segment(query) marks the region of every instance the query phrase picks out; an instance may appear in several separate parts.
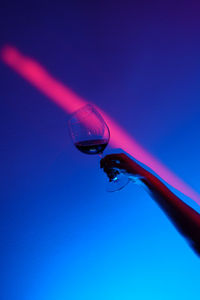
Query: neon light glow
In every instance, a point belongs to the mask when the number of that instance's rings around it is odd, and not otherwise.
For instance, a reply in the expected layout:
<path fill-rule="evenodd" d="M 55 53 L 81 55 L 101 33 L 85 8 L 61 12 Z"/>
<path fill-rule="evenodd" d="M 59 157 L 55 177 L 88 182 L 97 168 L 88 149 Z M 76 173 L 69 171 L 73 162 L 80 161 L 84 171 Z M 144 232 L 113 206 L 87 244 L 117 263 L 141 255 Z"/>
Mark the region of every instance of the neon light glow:
<path fill-rule="evenodd" d="M 57 80 L 50 75 L 40 64 L 33 59 L 25 56 L 12 46 L 5 46 L 1 52 L 1 58 L 5 64 L 6 64 L 39 90 L 41 92 L 47 96 L 55 103 L 68 113 L 71 113 L 78 109 L 82 106 L 87 103 L 87 102 Z M 99 109 L 106 121 L 110 129 L 111 134 L 111 138 L 110 142 L 113 147 L 121 148 L 133 156 L 137 160 L 146 165 L 154 171 L 165 181 L 173 187 L 200 204 L 200 195 L 184 182 L 157 159 L 147 151 L 140 145 L 119 125 L 107 114 L 100 109 Z"/>

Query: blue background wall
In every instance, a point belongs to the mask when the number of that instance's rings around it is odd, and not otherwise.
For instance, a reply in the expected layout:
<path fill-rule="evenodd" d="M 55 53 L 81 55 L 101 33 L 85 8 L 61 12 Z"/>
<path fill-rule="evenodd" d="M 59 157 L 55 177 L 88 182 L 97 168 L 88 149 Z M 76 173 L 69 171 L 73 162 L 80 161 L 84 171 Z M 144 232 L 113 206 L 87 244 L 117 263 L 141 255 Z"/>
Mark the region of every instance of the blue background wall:
<path fill-rule="evenodd" d="M 98 158 L 87 156 L 75 150 L 68 135 L 66 126 L 68 115 L 1 62 L 0 67 L 1 87 L 0 91 L 1 145 L 1 199 L 0 203 L 1 245 L 1 282 L 0 299 L 5 300 L 61 300 L 68 299 L 72 300 L 173 299 L 198 299 L 200 290 L 199 281 L 199 260 L 154 202 L 140 187 L 131 184 L 121 191 L 109 194 L 105 190 L 105 176 L 99 168 Z M 94 1 L 38 2 L 24 2 L 2 3 L 0 11 L 0 47 L 8 43 L 42 63 L 50 73 L 81 96 L 101 107 L 130 133 L 140 144 L 199 192 L 200 148 L 200 91 L 199 87 L 200 69 L 200 20 L 199 16 L 200 6 L 196 1 L 130 1 L 126 3 L 113 1 Z M 199 210 L 193 202 L 187 199 L 192 206 Z"/>

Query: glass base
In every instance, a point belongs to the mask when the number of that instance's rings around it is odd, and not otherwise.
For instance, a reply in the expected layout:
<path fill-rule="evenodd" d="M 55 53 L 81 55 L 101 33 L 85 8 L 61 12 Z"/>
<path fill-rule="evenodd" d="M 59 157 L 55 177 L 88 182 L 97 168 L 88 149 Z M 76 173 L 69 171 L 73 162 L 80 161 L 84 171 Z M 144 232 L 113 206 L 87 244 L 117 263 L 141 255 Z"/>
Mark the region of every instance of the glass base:
<path fill-rule="evenodd" d="M 125 173 L 119 173 L 119 170 L 116 174 L 116 176 L 107 183 L 106 191 L 109 192 L 113 192 L 118 191 L 122 189 L 130 182 L 132 182 L 138 185 L 143 185 L 142 180 L 141 182 L 142 177 L 138 175 L 132 175 Z"/>
<path fill-rule="evenodd" d="M 119 173 L 118 175 L 108 182 L 106 189 L 106 191 L 111 192 L 113 192 L 118 191 L 122 189 L 131 181 L 128 176 L 121 173 Z"/>

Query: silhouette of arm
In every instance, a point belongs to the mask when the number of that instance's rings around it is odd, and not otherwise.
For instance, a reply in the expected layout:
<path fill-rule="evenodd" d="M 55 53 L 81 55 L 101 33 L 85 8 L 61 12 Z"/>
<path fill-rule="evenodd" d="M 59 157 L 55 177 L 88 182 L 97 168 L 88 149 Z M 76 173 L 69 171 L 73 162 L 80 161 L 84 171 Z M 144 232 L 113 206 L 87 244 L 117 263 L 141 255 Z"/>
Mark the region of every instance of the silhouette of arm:
<path fill-rule="evenodd" d="M 101 160 L 101 166 L 107 174 L 110 179 L 113 177 L 113 168 L 117 168 L 122 172 L 127 173 L 132 176 L 135 175 L 140 177 L 140 179 L 147 188 L 149 193 L 172 222 L 177 229 L 187 240 L 195 252 L 200 256 L 200 214 L 186 204 L 178 197 L 174 194 L 155 176 L 148 171 L 132 160 L 126 155 L 122 153 L 123 154 L 116 154 L 108 155 Z"/>

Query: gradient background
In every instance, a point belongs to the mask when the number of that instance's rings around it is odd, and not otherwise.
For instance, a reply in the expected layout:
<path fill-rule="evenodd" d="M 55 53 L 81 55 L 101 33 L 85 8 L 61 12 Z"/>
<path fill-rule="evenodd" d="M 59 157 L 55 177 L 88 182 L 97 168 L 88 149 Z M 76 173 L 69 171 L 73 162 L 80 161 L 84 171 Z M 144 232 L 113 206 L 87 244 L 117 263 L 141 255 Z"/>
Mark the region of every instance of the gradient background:
<path fill-rule="evenodd" d="M 0 300 L 77 300 L 182 299 L 199 299 L 200 290 L 199 279 L 200 266 L 198 258 L 155 203 L 140 187 L 130 184 L 120 192 L 110 193 L 105 192 L 105 176 L 99 168 L 98 157 L 84 155 L 75 149 L 68 135 L 67 126 L 68 115 L 8 67 L 0 61 L 1 87 L 0 91 L 1 145 L 1 199 L 0 203 L 1 279 Z M 159 159 L 199 193 L 200 107 L 200 5 L 195 1 L 80 1 L 59 2 L 0 2 L 0 47 L 10 43 L 25 54 L 37 60 L 55 77 L 82 97 L 102 108 L 131 134 L 142 146 Z M 199 207 L 189 199 L 183 199 L 188 202 L 199 211 Z"/>

